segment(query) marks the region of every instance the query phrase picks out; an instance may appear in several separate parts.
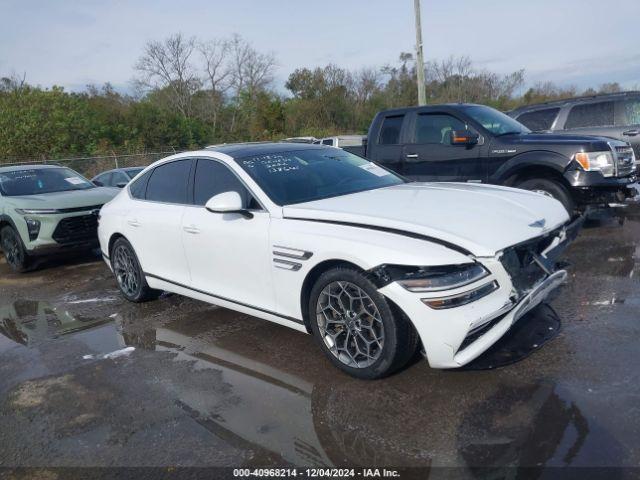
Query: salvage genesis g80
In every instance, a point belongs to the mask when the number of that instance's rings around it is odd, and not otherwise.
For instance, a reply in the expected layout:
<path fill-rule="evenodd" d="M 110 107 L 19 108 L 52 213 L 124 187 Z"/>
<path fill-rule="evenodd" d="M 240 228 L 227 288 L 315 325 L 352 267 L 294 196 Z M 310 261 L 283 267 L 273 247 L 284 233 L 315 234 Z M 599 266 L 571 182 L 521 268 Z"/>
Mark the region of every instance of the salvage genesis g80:
<path fill-rule="evenodd" d="M 432 368 L 455 368 L 470 362 L 497 341 L 519 318 L 536 305 L 564 280 L 567 272 L 555 269 L 555 258 L 576 231 L 561 203 L 541 194 L 504 187 L 467 184 L 411 183 L 372 162 L 336 148 L 285 143 L 225 145 L 168 157 L 146 168 L 111 202 L 102 208 L 99 223 L 99 238 L 104 258 L 114 273 L 121 292 L 128 300 L 136 302 L 152 299 L 164 290 L 213 303 L 312 334 L 329 359 L 344 371 L 361 378 L 379 378 L 401 368 L 420 347 Z"/>

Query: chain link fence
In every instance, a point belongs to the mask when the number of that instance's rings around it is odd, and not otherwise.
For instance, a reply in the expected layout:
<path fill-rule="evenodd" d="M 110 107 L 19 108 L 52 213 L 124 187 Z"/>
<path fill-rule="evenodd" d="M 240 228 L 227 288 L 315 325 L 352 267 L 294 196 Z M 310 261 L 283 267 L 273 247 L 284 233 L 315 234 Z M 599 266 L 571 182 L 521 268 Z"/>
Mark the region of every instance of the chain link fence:
<path fill-rule="evenodd" d="M 56 164 L 68 167 L 80 173 L 86 177 L 91 178 L 102 172 L 116 168 L 146 166 L 160 159 L 185 150 L 169 147 L 165 147 L 151 152 L 129 153 L 114 153 L 107 155 L 78 157 L 74 157 L 43 159 L 23 158 L 19 159 L 0 159 L 0 167 L 12 165 Z"/>

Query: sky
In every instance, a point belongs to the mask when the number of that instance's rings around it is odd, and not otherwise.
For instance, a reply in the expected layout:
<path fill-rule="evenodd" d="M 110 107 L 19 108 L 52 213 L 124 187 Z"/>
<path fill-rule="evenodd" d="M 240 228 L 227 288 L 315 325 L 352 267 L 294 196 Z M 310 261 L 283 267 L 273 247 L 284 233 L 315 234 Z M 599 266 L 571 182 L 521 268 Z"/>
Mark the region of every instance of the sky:
<path fill-rule="evenodd" d="M 188 0 L 175 1 L 161 0 L 0 0 L 0 76 L 26 74 L 27 82 L 45 87 L 59 85 L 71 90 L 83 90 L 87 84 L 112 83 L 119 90 L 130 91 L 136 61 L 148 41 L 161 39 L 175 32 L 204 39 L 224 38 L 238 32 L 259 50 L 274 53 L 279 63 L 275 80 L 281 90 L 287 77 L 296 68 L 321 66 L 331 63 L 350 68 L 381 66 L 395 63 L 401 51 L 414 51 L 415 37 L 412 0 Z M 439 60 L 452 56 L 469 55 L 476 67 L 504 74 L 524 68 L 527 85 L 549 80 L 564 86 L 573 85 L 582 88 L 615 81 L 627 88 L 640 87 L 640 50 L 638 46 L 640 0 L 422 0 L 423 45 L 426 60 Z"/>

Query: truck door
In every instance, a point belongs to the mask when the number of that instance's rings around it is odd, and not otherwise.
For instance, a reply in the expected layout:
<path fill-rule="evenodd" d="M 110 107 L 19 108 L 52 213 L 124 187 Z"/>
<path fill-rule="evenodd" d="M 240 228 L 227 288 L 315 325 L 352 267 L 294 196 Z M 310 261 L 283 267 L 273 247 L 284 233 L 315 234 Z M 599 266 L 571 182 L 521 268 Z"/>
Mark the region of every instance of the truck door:
<path fill-rule="evenodd" d="M 482 161 L 480 153 L 481 145 L 451 145 L 451 132 L 462 130 L 470 130 L 477 134 L 472 127 L 467 128 L 465 122 L 448 113 L 440 112 L 418 112 L 415 116 L 408 141 L 403 147 L 403 164 L 402 173 L 409 178 L 418 181 L 462 181 L 485 182 L 487 178 L 486 169 L 486 162 Z"/>
<path fill-rule="evenodd" d="M 370 138 L 367 155 L 367 159 L 377 162 L 394 171 L 401 173 L 403 158 L 403 152 L 402 135 L 406 114 L 390 113 L 381 120 L 379 129 Z"/>

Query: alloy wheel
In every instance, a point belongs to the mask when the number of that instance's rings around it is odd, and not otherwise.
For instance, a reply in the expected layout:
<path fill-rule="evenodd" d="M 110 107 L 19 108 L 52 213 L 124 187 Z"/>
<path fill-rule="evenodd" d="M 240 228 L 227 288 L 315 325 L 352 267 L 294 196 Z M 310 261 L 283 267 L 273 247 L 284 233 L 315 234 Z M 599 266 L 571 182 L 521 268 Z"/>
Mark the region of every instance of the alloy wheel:
<path fill-rule="evenodd" d="M 316 319 L 321 337 L 329 350 L 338 360 L 349 367 L 358 368 L 365 368 L 375 363 L 383 352 L 385 338 L 384 325 L 379 310 L 370 296 L 362 289 L 353 283 L 345 281 L 334 281 L 325 286 L 318 298 L 316 309 Z"/>
<path fill-rule="evenodd" d="M 124 245 L 120 245 L 116 247 L 113 255 L 114 259 L 114 270 L 117 281 L 122 291 L 128 296 L 132 297 L 136 295 L 138 291 L 140 283 L 140 277 L 138 268 L 132 252 Z"/>
<path fill-rule="evenodd" d="M 18 238 L 12 233 L 4 235 L 2 242 L 2 247 L 6 260 L 9 265 L 15 266 L 21 263 L 21 250 Z"/>

